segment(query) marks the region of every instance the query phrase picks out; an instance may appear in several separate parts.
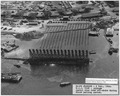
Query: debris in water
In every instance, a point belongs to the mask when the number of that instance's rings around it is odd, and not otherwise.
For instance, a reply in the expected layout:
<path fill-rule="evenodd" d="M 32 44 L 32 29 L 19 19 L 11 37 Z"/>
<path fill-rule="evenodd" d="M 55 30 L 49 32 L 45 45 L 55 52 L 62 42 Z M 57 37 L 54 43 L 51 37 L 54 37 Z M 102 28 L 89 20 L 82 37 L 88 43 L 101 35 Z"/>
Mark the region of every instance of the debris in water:
<path fill-rule="evenodd" d="M 15 67 L 20 68 L 22 66 L 18 65 L 14 65 Z"/>
<path fill-rule="evenodd" d="M 120 49 L 116 48 L 110 48 L 108 52 L 109 55 L 112 55 L 114 53 L 118 53 L 118 50 Z"/>
<path fill-rule="evenodd" d="M 29 65 L 28 61 L 24 61 L 23 64 L 27 65 L 28 63 Z"/>

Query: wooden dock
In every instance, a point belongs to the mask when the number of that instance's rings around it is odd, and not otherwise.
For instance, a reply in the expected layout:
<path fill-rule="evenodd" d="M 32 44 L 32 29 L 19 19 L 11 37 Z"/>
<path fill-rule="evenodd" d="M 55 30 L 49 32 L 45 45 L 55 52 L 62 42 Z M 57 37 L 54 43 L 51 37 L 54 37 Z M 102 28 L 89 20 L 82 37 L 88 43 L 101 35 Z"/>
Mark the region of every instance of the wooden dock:
<path fill-rule="evenodd" d="M 91 23 L 79 21 L 69 21 L 63 22 L 59 21 L 57 22 L 53 22 L 47 25 L 46 32 L 51 32 L 53 33 L 48 34 L 47 33 L 47 37 L 41 41 L 39 45 L 39 49 L 29 49 L 30 57 L 32 59 L 46 61 L 70 61 L 71 59 L 71 63 L 73 61 L 79 62 L 83 61 L 85 62 L 89 62 L 89 48 L 88 50 L 89 44 L 89 38 L 88 34 L 90 30 L 90 29 L 87 28 L 91 25 Z M 73 30 L 75 29 L 82 29 L 80 30 Z M 62 31 L 63 29 L 63 32 L 60 32 L 58 31 Z M 53 32 L 59 32 L 55 33 Z M 82 30 L 83 29 L 85 30 Z M 65 31 L 66 30 L 68 31 Z"/>

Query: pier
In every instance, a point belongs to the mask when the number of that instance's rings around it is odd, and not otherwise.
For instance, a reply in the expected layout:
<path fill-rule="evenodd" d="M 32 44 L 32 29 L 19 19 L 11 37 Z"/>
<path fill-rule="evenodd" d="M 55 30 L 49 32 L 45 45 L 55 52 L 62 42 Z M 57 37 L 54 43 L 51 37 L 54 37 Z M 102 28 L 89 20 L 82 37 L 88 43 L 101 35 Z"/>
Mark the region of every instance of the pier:
<path fill-rule="evenodd" d="M 59 21 L 55 22 L 52 22 L 47 25 L 46 32 L 53 32 L 49 34 L 47 34 L 47 37 L 41 41 L 39 45 L 39 49 L 29 49 L 29 52 L 31 60 L 50 61 L 60 62 L 63 63 L 64 61 L 68 61 L 73 63 L 74 62 L 78 63 L 81 62 L 89 62 L 89 48 L 88 50 L 89 44 L 89 38 L 88 34 L 90 30 L 90 29 L 87 28 L 92 24 L 86 21 L 66 21 L 64 22 Z M 82 29 L 80 30 L 74 30 L 76 29 Z M 58 32 L 61 31 L 62 31 L 63 29 L 63 32 Z M 57 32 L 59 33 L 56 33 Z"/>

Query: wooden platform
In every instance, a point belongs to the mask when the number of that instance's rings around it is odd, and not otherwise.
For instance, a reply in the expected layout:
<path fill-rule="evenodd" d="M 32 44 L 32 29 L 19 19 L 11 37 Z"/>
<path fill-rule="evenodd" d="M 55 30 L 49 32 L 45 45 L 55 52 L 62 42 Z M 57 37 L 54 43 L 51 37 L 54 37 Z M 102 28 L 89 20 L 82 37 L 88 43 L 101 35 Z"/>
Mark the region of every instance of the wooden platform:
<path fill-rule="evenodd" d="M 30 55 L 30 56 L 32 59 L 49 60 L 49 59 L 54 61 L 54 59 L 58 61 L 61 60 L 85 60 L 89 61 L 89 56 L 88 56 L 89 51 L 88 46 L 89 48 L 89 38 L 88 34 L 90 30 L 91 29 L 86 29 L 92 24 L 87 22 L 73 21 L 70 21 L 66 22 L 53 22 L 47 25 L 46 32 L 53 32 L 49 34 L 47 34 L 47 37 L 41 41 L 39 45 L 39 49 L 29 49 Z M 75 30 L 75 29 L 79 29 L 80 30 Z M 63 31 L 64 32 L 59 32 L 59 31 Z M 58 32 L 59 33 L 54 33 L 54 32 Z M 85 30 L 82 30 L 83 29 Z"/>

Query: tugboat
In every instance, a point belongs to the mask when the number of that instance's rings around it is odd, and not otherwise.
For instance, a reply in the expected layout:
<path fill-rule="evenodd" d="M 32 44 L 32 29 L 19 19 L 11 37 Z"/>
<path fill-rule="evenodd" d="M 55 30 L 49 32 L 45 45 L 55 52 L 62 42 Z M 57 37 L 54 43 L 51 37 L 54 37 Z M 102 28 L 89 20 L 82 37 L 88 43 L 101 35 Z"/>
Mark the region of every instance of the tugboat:
<path fill-rule="evenodd" d="M 22 77 L 20 73 L 1 73 L 1 80 L 2 82 L 6 82 L 19 83 L 21 81 Z"/>

